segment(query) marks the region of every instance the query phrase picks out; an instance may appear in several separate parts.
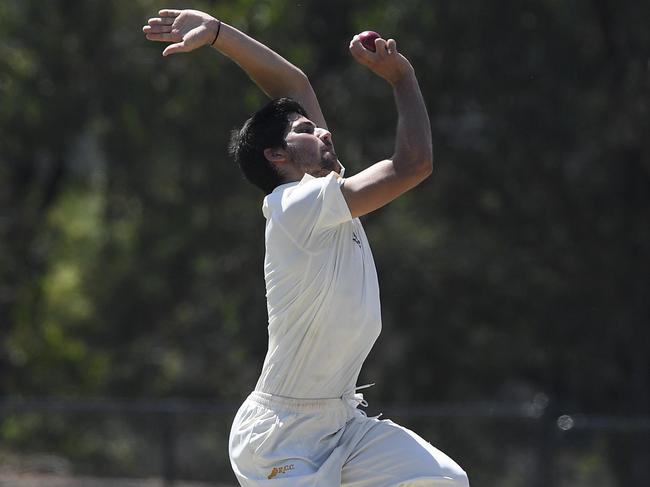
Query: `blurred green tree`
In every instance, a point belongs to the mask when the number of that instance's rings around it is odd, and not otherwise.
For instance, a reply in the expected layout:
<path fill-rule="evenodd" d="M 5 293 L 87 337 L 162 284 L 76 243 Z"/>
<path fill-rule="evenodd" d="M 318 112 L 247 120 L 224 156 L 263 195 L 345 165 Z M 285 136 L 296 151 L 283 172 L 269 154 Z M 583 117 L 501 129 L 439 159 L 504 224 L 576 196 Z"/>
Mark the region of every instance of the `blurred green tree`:
<path fill-rule="evenodd" d="M 385 401 L 520 400 L 543 391 L 564 411 L 645 415 L 650 408 L 648 329 L 650 318 L 650 144 L 648 134 L 650 35 L 644 22 L 650 14 L 648 3 L 590 1 L 470 2 L 305 2 L 240 0 L 223 2 L 192 1 L 183 6 L 207 10 L 259 38 L 305 70 L 316 88 L 343 161 L 354 172 L 391 153 L 396 119 L 388 87 L 352 61 L 346 50 L 352 33 L 371 28 L 396 39 L 417 70 L 432 117 L 437 168 L 434 176 L 417 190 L 364 219 L 380 271 L 385 329 L 362 374 L 379 385 L 370 395 Z M 266 347 L 261 195 L 246 183 L 226 155 L 227 134 L 265 99 L 238 68 L 210 50 L 162 59 L 162 46 L 145 42 L 139 27 L 165 3 L 149 0 L 126 2 L 13 0 L 0 5 L 0 395 L 86 395 L 211 397 L 238 401 L 254 385 Z M 622 485 L 640 485 L 649 443 L 641 438 L 636 445 L 610 443 L 610 455 Z M 496 472 L 502 459 L 494 451 L 491 467 Z M 465 448 L 461 437 L 451 450 Z"/>

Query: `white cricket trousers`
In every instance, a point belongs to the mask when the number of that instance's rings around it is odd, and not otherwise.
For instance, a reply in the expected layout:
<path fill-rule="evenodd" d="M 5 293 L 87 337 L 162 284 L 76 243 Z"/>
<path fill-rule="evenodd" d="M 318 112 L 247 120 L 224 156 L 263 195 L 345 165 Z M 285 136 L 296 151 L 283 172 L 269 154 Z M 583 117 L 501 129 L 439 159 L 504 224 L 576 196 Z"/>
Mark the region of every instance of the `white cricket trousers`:
<path fill-rule="evenodd" d="M 267 486 L 286 487 L 469 487 L 467 475 L 452 459 L 413 432 L 390 421 L 367 417 L 355 407 L 359 401 L 347 397 L 332 399 L 296 399 L 280 397 L 255 391 L 251 394 L 239 409 L 232 426 L 229 443 L 229 451 L 232 467 L 242 487 Z"/>

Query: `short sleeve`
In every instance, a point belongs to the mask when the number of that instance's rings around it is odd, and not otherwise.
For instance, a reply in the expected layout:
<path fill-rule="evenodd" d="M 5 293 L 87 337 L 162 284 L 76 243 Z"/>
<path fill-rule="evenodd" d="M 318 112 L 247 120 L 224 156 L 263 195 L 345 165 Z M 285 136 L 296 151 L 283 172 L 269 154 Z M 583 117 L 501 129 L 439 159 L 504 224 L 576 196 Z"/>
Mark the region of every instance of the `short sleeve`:
<path fill-rule="evenodd" d="M 339 225 L 352 219 L 349 209 L 341 190 L 341 179 L 337 177 L 336 173 L 332 172 L 326 177 L 317 178 L 307 175 L 302 179 L 300 183 L 284 193 L 278 205 L 273 208 L 270 216 L 291 238 L 297 245 L 308 246 L 310 242 Z"/>

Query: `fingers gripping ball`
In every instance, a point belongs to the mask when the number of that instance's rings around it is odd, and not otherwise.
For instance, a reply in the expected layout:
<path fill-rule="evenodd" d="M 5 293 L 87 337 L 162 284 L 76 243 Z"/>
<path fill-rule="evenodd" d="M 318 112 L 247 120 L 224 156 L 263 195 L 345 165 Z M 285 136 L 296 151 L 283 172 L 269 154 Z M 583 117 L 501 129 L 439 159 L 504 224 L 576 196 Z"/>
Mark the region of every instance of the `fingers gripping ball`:
<path fill-rule="evenodd" d="M 365 31 L 361 33 L 360 32 L 359 37 L 360 41 L 364 48 L 376 53 L 375 40 L 381 37 L 377 32 L 373 31 Z"/>

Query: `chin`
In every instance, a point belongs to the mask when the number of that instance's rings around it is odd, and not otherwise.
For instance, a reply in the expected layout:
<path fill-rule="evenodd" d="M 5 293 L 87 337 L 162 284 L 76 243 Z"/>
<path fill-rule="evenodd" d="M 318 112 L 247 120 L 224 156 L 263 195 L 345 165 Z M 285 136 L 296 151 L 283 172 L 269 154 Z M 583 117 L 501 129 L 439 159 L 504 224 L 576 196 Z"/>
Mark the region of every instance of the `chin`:
<path fill-rule="evenodd" d="M 336 174 L 340 174 L 342 167 L 337 157 L 330 157 L 332 158 L 327 158 L 323 160 L 323 167 L 328 173 L 332 171 L 338 173 Z"/>

